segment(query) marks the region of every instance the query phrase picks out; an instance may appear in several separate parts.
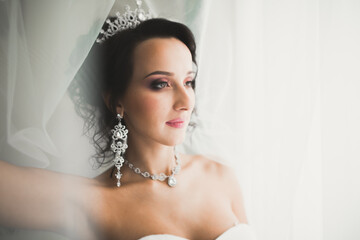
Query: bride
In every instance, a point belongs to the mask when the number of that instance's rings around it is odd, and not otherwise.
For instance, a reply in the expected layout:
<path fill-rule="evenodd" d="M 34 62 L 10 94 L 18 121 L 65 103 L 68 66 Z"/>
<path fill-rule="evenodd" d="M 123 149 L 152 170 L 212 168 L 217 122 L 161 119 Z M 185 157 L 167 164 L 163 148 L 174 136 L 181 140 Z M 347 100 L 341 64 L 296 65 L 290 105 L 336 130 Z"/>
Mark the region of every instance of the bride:
<path fill-rule="evenodd" d="M 114 30 L 114 18 L 107 22 L 105 30 L 98 39 L 78 75 L 79 80 L 72 86 L 73 99 L 87 126 L 93 130 L 94 145 L 97 151 L 95 157 L 101 165 L 113 162 L 115 166 L 94 179 L 57 173 L 40 169 L 19 167 L 0 161 L 0 226 L 53 231 L 77 239 L 253 239 L 248 227 L 241 194 L 235 175 L 230 168 L 204 157 L 176 153 L 174 146 L 183 142 L 195 104 L 195 80 L 196 76 L 195 43 L 192 33 L 185 25 L 163 19 L 152 19 L 144 20 L 145 15 L 137 15 L 135 19 L 127 18 L 119 24 L 135 25 Z"/>

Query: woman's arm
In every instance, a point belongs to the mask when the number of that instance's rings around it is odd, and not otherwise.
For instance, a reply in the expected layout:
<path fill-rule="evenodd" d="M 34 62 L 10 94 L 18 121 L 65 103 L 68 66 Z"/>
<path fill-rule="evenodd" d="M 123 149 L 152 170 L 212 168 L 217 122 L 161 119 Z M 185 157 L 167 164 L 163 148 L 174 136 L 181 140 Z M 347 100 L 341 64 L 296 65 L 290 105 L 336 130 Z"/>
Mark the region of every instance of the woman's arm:
<path fill-rule="evenodd" d="M 86 180 L 80 177 L 76 177 L 40 169 L 19 167 L 0 161 L 0 225 L 10 227 L 49 230 L 58 232 L 71 231 L 71 223 L 76 220 L 83 219 L 85 215 L 82 208 L 81 197 L 86 190 Z"/>

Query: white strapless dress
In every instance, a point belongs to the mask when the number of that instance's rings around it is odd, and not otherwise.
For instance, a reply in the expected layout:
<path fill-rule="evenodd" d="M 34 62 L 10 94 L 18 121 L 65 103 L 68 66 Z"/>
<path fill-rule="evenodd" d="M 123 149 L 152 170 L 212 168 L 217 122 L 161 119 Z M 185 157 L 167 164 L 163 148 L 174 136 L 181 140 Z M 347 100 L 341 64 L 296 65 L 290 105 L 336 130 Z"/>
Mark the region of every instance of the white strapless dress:
<path fill-rule="evenodd" d="M 255 235 L 250 226 L 246 224 L 237 224 L 226 231 L 216 238 L 215 240 L 256 240 Z M 184 238 L 168 234 L 154 234 L 156 235 L 151 235 L 140 238 L 139 240 L 189 240 Z"/>

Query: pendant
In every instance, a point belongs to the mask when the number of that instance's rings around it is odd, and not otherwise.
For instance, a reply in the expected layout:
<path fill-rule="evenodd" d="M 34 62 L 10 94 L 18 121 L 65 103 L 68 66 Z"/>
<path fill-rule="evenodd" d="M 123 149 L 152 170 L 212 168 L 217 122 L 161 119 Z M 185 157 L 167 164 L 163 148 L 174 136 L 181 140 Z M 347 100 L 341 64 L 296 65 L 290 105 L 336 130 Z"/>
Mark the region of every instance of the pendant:
<path fill-rule="evenodd" d="M 168 185 L 171 187 L 175 187 L 177 183 L 177 182 L 176 178 L 172 175 L 168 177 Z"/>

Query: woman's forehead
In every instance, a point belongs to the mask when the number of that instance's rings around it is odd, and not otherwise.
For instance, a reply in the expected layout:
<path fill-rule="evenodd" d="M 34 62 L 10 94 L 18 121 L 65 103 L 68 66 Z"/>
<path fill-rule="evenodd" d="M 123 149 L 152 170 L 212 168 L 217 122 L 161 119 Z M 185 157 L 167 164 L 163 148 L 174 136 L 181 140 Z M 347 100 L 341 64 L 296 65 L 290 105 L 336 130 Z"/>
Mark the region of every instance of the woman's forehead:
<path fill-rule="evenodd" d="M 191 54 L 189 50 L 185 44 L 179 40 L 175 38 L 152 38 L 142 42 L 135 48 L 134 53 L 134 74 L 138 71 L 144 73 L 144 72 L 164 70 L 171 71 L 185 71 L 187 72 L 192 69 L 192 58 Z"/>

